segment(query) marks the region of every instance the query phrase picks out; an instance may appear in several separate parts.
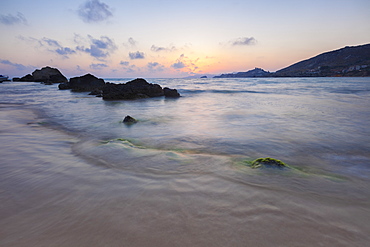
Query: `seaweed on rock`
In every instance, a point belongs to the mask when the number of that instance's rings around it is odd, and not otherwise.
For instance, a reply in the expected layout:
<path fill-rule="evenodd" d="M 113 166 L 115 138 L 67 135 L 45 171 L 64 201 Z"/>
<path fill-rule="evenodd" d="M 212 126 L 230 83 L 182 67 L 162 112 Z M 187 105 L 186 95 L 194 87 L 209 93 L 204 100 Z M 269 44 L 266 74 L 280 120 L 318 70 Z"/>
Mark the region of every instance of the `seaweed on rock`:
<path fill-rule="evenodd" d="M 289 166 L 285 163 L 279 160 L 273 158 L 267 157 L 265 158 L 259 158 L 251 162 L 251 168 L 271 167 L 282 168 L 288 168 Z"/>

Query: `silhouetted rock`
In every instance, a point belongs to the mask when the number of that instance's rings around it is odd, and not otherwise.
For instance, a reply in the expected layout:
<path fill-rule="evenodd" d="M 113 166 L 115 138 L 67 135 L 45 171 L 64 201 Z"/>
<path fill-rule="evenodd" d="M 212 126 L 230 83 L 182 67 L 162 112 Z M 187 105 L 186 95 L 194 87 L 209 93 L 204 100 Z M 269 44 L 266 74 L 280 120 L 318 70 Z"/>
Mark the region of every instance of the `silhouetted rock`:
<path fill-rule="evenodd" d="M 27 75 L 20 78 L 13 78 L 14 81 L 33 82 L 41 82 L 45 84 L 62 83 L 68 82 L 67 78 L 63 75 L 61 73 L 58 69 L 47 66 L 48 67 L 44 67 L 39 70 L 38 69 L 33 72 L 31 76 L 31 74 L 27 74 Z"/>
<path fill-rule="evenodd" d="M 34 82 L 35 81 L 34 78 L 31 74 L 28 74 L 24 76 L 19 79 L 19 81 L 26 82 Z"/>
<path fill-rule="evenodd" d="M 102 91 L 102 95 L 104 100 L 118 100 L 123 99 L 127 100 L 131 99 L 146 98 L 153 97 L 164 96 L 164 92 L 160 85 L 156 84 L 152 84 L 141 78 L 140 78 L 121 84 L 108 83 L 103 87 Z"/>
<path fill-rule="evenodd" d="M 271 73 L 260 68 L 255 68 L 255 69 L 244 72 L 240 72 L 227 74 L 223 74 L 219 76 L 215 76 L 214 78 L 241 78 L 258 77 L 267 77 L 271 75 Z"/>
<path fill-rule="evenodd" d="M 128 115 L 124 118 L 123 123 L 130 124 L 137 123 L 137 120 L 132 117 Z"/>
<path fill-rule="evenodd" d="M 66 77 L 63 75 L 61 73 L 58 69 L 47 66 L 48 67 L 43 67 L 43 68 L 39 70 L 35 70 L 32 74 L 34 81 L 38 82 L 42 82 L 46 84 L 60 83 L 64 83 L 68 81 Z"/>
<path fill-rule="evenodd" d="M 105 86 L 105 83 L 103 79 L 99 79 L 96 77 L 90 74 L 86 74 L 86 75 L 78 77 L 71 78 L 69 82 L 59 84 L 59 89 L 63 90 L 68 89 L 72 89 L 72 91 L 81 92 L 100 90 Z"/>
<path fill-rule="evenodd" d="M 174 98 L 180 97 L 180 95 L 176 89 L 171 89 L 167 87 L 166 86 L 163 90 L 165 97 L 169 97 Z"/>
<path fill-rule="evenodd" d="M 200 78 L 204 79 L 205 78 L 209 78 L 206 76 L 201 76 Z"/>

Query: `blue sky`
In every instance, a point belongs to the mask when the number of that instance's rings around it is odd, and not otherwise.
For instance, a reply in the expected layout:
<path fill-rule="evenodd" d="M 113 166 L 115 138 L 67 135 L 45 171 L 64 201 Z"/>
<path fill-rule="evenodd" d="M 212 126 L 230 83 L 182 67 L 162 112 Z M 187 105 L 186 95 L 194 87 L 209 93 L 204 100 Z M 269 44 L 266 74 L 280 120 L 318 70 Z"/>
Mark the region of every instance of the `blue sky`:
<path fill-rule="evenodd" d="M 0 42 L 0 73 L 12 76 L 22 76 L 47 65 L 58 68 L 68 77 L 91 73 L 101 77 L 181 77 L 197 74 L 216 74 L 247 70 L 258 67 L 271 71 L 275 71 L 298 61 L 314 56 L 323 52 L 344 47 L 370 43 L 370 0 L 344 0 L 298 1 L 285 0 L 279 1 L 195 0 L 181 1 L 153 0 L 120 1 L 116 0 L 66 0 L 62 1 L 26 0 L 0 0 L 2 7 L 0 11 L 0 28 L 2 35 Z"/>

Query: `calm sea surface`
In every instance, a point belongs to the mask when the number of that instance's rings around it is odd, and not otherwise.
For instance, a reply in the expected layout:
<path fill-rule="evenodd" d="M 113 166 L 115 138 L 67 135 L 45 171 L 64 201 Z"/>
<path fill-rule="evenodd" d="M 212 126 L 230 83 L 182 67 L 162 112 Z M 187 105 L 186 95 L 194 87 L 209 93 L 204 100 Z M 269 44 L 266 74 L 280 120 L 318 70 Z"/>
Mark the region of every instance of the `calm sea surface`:
<path fill-rule="evenodd" d="M 26 82 L 5 82 L 0 84 L 0 187 L 0 246 L 262 246 L 366 246 L 370 240 L 370 92 L 370 78 L 244 78 L 240 79 L 146 79 L 151 83 L 157 83 L 164 87 L 177 88 L 182 97 L 176 99 L 156 98 L 127 101 L 105 101 L 89 94 L 58 90 L 57 86 Z M 271 157 L 279 159 L 290 165 L 291 169 L 251 169 L 247 162 L 260 157 Z M 136 118 L 139 122 L 130 126 L 121 122 L 126 115 Z M 123 83 L 130 79 L 105 79 L 106 82 Z"/>

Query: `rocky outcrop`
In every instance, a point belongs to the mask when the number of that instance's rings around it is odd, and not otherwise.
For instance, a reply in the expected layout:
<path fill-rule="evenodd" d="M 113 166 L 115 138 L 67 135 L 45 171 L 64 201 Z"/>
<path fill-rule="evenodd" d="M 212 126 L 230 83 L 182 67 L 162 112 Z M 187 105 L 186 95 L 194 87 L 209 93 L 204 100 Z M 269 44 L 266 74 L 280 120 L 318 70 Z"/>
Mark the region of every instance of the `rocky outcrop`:
<path fill-rule="evenodd" d="M 28 74 L 18 79 L 14 80 L 15 81 L 30 82 L 34 82 L 34 79 L 32 75 L 30 74 Z"/>
<path fill-rule="evenodd" d="M 100 79 L 90 74 L 86 74 L 86 75 L 78 77 L 71 78 L 69 82 L 59 84 L 59 89 L 63 90 L 68 89 L 72 89 L 72 91 L 81 92 L 94 91 L 98 91 L 102 89 L 105 85 L 104 79 Z"/>
<path fill-rule="evenodd" d="M 16 81 L 33 82 L 41 82 L 49 85 L 55 83 L 64 83 L 68 81 L 67 79 L 58 69 L 47 66 L 40 69 L 36 69 L 32 74 L 33 75 L 29 74 L 18 79 L 17 77 Z"/>
<path fill-rule="evenodd" d="M 132 117 L 128 115 L 124 118 L 123 123 L 128 124 L 132 124 L 137 123 L 137 120 Z"/>
<path fill-rule="evenodd" d="M 179 95 L 175 89 L 171 89 L 167 88 L 165 91 L 160 85 L 156 84 L 148 83 L 145 79 L 140 78 L 121 84 L 108 83 L 103 87 L 102 91 L 102 95 L 104 100 L 129 100 L 143 98 L 157 97 L 162 96 L 166 96 L 164 91 L 169 92 L 169 95 L 174 95 L 176 91 L 179 97 Z"/>
<path fill-rule="evenodd" d="M 39 70 L 35 70 L 32 74 L 34 81 L 38 82 L 42 82 L 46 84 L 60 83 L 64 83 L 68 81 L 67 79 L 58 69 L 47 66 L 48 67 L 43 67 L 43 68 Z"/>
<path fill-rule="evenodd" d="M 166 86 L 163 90 L 165 97 L 173 98 L 177 98 L 181 96 L 180 95 L 176 89 L 171 89 L 167 87 Z"/>
<path fill-rule="evenodd" d="M 214 78 L 241 78 L 258 77 L 267 77 L 271 75 L 271 73 L 260 68 L 255 68 L 255 69 L 244 72 L 240 72 L 227 74 L 223 74 L 219 76 L 215 76 Z"/>

